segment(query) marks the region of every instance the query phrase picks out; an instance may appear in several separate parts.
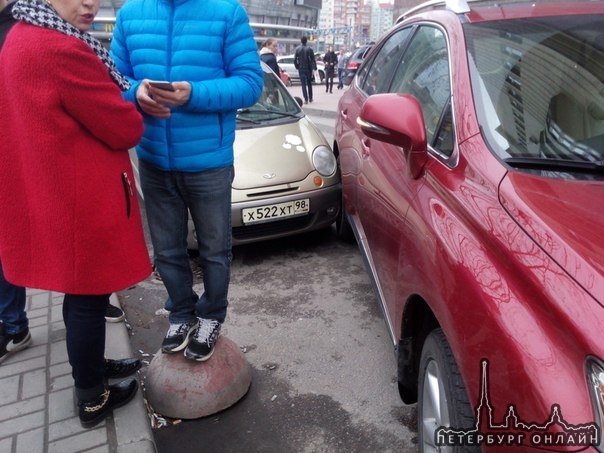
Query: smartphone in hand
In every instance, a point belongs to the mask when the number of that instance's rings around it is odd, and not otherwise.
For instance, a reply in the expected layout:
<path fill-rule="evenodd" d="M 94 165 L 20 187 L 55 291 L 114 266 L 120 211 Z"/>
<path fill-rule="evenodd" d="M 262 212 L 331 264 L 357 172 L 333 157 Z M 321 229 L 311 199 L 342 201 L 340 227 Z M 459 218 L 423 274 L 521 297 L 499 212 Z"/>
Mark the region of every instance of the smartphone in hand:
<path fill-rule="evenodd" d="M 149 83 L 152 87 L 163 90 L 170 91 L 175 91 L 175 90 L 171 83 L 167 81 L 158 81 L 150 80 Z"/>

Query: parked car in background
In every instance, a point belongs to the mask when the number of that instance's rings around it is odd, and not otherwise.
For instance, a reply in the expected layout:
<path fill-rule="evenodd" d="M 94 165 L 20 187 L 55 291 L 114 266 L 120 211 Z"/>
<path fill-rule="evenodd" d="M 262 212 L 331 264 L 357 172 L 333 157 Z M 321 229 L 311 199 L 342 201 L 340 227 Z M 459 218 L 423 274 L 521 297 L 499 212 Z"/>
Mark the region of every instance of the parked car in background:
<path fill-rule="evenodd" d="M 373 46 L 372 44 L 361 46 L 355 49 L 347 58 L 346 66 L 343 78 L 343 85 L 349 86 L 356 73 L 358 69 Z"/>
<path fill-rule="evenodd" d="M 277 62 L 281 68 L 288 72 L 292 81 L 296 83 L 300 83 L 298 71 L 295 67 L 294 62 L 294 55 L 289 55 L 285 56 L 277 56 Z M 316 61 L 317 66 L 317 70 L 313 72 L 313 83 L 322 83 L 325 78 L 325 72 L 324 63 L 321 61 Z"/>
<path fill-rule="evenodd" d="M 405 403 L 418 402 L 418 427 L 420 451 L 539 451 L 533 449 L 604 452 L 600 434 L 604 421 L 604 169 L 604 2 L 498 2 L 460 2 L 453 9 L 431 2 L 408 11 L 376 45 L 339 101 L 334 147 L 341 169 L 345 215 L 337 222 L 340 235 L 354 233 L 383 310 L 398 363 L 398 386 Z M 489 433 L 506 434 L 506 441 L 486 438 Z"/>
<path fill-rule="evenodd" d="M 339 214 L 341 199 L 340 179 L 335 158 L 331 148 L 322 133 L 301 109 L 302 99 L 293 97 L 269 67 L 263 63 L 264 83 L 261 97 L 255 105 L 238 111 L 236 139 L 234 144 L 235 176 L 232 186 L 232 236 L 233 246 L 293 235 L 330 227 Z M 197 250 L 197 242 L 193 223 L 189 220 L 188 248 Z M 135 169 L 135 176 L 139 188 L 136 155 L 133 151 L 131 155 Z"/>

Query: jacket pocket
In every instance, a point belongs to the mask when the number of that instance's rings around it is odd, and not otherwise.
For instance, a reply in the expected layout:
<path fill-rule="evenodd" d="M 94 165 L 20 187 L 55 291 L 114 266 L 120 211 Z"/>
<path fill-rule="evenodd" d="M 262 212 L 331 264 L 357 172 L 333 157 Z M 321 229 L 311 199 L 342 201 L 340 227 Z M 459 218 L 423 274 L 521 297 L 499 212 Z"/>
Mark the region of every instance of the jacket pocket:
<path fill-rule="evenodd" d="M 126 205 L 127 217 L 130 218 L 131 216 L 131 212 L 132 198 L 134 195 L 131 183 L 126 172 L 123 172 L 121 175 L 123 187 L 124 189 L 126 201 Z"/>

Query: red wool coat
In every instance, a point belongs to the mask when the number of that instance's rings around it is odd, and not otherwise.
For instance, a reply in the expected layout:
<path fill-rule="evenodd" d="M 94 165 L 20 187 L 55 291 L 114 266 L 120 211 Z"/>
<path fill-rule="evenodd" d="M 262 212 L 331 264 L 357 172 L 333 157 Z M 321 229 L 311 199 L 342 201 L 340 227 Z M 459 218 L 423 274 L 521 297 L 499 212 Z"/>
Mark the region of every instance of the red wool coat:
<path fill-rule="evenodd" d="M 0 104 L 2 135 L 0 142 L 0 258 L 7 279 L 17 285 L 74 294 L 106 294 L 126 288 L 148 277 L 151 269 L 143 233 L 140 214 L 128 150 L 140 140 L 143 130 L 142 118 L 133 104 L 125 102 L 103 63 L 84 42 L 56 31 L 17 22 L 10 32 L 0 54 Z"/>

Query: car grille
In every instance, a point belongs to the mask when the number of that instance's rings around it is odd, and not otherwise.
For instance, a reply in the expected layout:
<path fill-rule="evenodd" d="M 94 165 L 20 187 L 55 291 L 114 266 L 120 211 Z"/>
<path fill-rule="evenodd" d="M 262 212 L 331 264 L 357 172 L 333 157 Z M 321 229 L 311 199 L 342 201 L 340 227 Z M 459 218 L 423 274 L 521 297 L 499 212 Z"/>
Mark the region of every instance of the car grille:
<path fill-rule="evenodd" d="M 285 232 L 293 232 L 293 231 L 305 228 L 311 223 L 313 217 L 311 214 L 299 217 L 271 222 L 256 224 L 240 227 L 234 227 L 232 230 L 233 237 L 238 240 L 247 240 L 262 237 L 269 237 L 273 235 Z"/>

